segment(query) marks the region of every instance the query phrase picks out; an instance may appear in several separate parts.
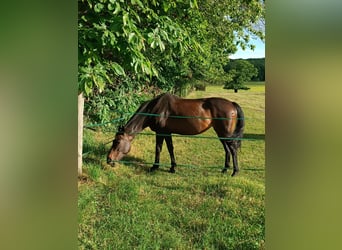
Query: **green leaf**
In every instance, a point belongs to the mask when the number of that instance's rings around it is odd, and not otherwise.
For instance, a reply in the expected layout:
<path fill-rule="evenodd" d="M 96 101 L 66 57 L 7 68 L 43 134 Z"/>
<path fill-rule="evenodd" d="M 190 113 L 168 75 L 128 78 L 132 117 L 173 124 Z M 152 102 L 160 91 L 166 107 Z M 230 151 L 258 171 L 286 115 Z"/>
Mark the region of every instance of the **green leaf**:
<path fill-rule="evenodd" d="M 190 0 L 190 7 L 193 8 L 198 8 L 197 0 Z"/>
<path fill-rule="evenodd" d="M 105 84 L 105 83 L 101 77 L 100 76 L 97 80 L 96 84 L 100 91 L 102 92 L 104 90 Z"/>
<path fill-rule="evenodd" d="M 153 75 L 157 77 L 159 77 L 159 73 L 156 68 L 152 66 L 152 69 L 151 67 Z"/>
<path fill-rule="evenodd" d="M 125 75 L 125 71 L 124 70 L 118 63 L 114 62 L 112 62 L 111 65 L 117 75 Z"/>
<path fill-rule="evenodd" d="M 149 63 L 141 63 L 141 68 L 142 72 L 148 75 L 151 75 L 152 72 L 151 71 Z"/>
<path fill-rule="evenodd" d="M 160 40 L 159 43 L 159 47 L 161 51 L 164 51 L 165 50 L 165 46 L 163 42 Z"/>
<path fill-rule="evenodd" d="M 101 12 L 101 11 L 104 7 L 105 6 L 101 3 L 97 3 L 94 7 L 95 12 L 97 13 Z"/>
<path fill-rule="evenodd" d="M 134 15 L 136 19 L 140 24 L 141 20 L 141 19 L 138 13 L 135 11 L 131 9 L 130 11 L 131 15 Z"/>
<path fill-rule="evenodd" d="M 92 92 L 92 88 L 93 84 L 92 81 L 87 81 L 84 86 L 84 90 L 86 95 L 88 95 Z"/>
<path fill-rule="evenodd" d="M 114 7 L 115 8 L 113 4 L 109 3 L 107 6 L 108 10 L 112 11 L 113 9 L 114 11 Z"/>
<path fill-rule="evenodd" d="M 163 9 L 166 13 L 168 11 L 171 6 L 171 4 L 165 1 L 163 3 Z"/>
<path fill-rule="evenodd" d="M 123 24 L 125 27 L 128 23 L 128 21 L 129 17 L 127 11 L 123 16 Z"/>
<path fill-rule="evenodd" d="M 114 11 L 113 14 L 115 15 L 119 13 L 121 9 L 121 7 L 119 3 L 117 2 L 116 1 L 116 6 Z"/>
<path fill-rule="evenodd" d="M 142 8 L 144 8 L 144 7 L 143 3 L 139 0 L 134 1 Z"/>
<path fill-rule="evenodd" d="M 133 38 L 134 38 L 135 34 L 135 32 L 134 34 L 133 32 L 129 34 L 128 38 L 128 42 L 131 43 Z"/>

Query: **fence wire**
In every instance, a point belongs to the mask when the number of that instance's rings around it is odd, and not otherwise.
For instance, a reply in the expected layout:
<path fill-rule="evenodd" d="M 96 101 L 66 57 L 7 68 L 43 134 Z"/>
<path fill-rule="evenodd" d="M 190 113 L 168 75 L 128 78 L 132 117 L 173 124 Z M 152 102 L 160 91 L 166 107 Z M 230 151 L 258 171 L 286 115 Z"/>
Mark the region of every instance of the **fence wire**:
<path fill-rule="evenodd" d="M 227 140 L 236 140 L 253 141 L 257 141 L 264 140 L 264 138 L 232 138 L 228 137 L 208 136 L 191 135 L 167 134 L 161 134 L 145 132 L 140 132 L 135 135 L 150 136 L 154 136 L 158 135 L 163 136 L 168 136 L 185 138 L 204 139 Z M 113 119 L 107 122 L 99 123 L 88 124 L 83 127 L 88 128 L 100 127 L 105 126 L 109 124 L 114 125 L 127 119 L 128 118 L 121 117 L 119 118 Z M 219 120 L 230 120 L 231 118 L 218 117 L 216 118 L 196 116 L 172 116 L 172 115 L 168 118 L 183 119 L 201 119 L 206 120 L 204 119 Z M 150 113 L 136 112 L 128 112 L 126 113 L 121 113 L 121 115 L 129 115 L 136 114 L 144 116 L 160 117 L 164 117 L 163 115 Z M 121 161 L 114 161 L 123 164 L 142 165 L 151 165 L 156 164 L 149 162 L 127 161 L 119 160 Z M 177 166 L 195 168 L 199 166 L 188 164 L 177 164 Z M 248 169 L 243 170 L 258 171 L 264 171 L 264 169 L 252 168 Z M 159 163 L 155 165 L 164 166 L 170 166 L 170 164 L 164 163 Z M 95 151 L 89 151 L 81 155 L 86 156 Z M 223 166 L 205 166 L 208 168 L 218 168 Z M 103 144 L 105 145 L 110 143 L 114 140 L 112 139 Z M 242 119 L 246 120 L 246 118 L 236 118 L 238 119 Z M 114 132 L 116 131 L 110 130 L 108 132 Z"/>

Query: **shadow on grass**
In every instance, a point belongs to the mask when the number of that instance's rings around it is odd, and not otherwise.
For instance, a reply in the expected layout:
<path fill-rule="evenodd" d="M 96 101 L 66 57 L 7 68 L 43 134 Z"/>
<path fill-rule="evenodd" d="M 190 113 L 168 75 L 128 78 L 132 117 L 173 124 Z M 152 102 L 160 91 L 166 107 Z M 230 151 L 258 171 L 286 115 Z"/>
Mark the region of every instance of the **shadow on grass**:
<path fill-rule="evenodd" d="M 135 170 L 140 173 L 144 171 L 148 174 L 152 175 L 158 172 L 169 172 L 169 170 L 171 166 L 171 164 L 160 164 L 159 168 L 156 170 L 152 172 L 150 172 L 150 168 L 152 167 L 154 163 L 152 162 L 146 162 L 145 160 L 131 156 L 125 156 L 121 162 L 120 160 L 120 164 L 130 167 L 135 167 Z"/>
<path fill-rule="evenodd" d="M 85 164 L 101 166 L 103 169 L 111 166 L 106 162 L 106 157 L 110 148 L 105 144 L 107 143 L 98 144 L 91 142 L 86 141 L 83 145 L 83 161 Z M 124 166 L 134 168 L 137 173 L 147 172 L 147 174 L 151 174 L 149 171 L 153 164 L 142 159 L 133 156 L 127 155 L 121 160 L 116 163 Z M 165 169 L 159 167 L 158 171 L 163 171 L 167 172 L 169 168 Z"/>
<path fill-rule="evenodd" d="M 127 167 L 132 167 L 139 173 L 144 172 L 148 172 L 150 167 L 151 167 L 150 164 L 146 163 L 143 159 L 127 155 L 129 156 L 125 156 L 119 163 Z"/>
<path fill-rule="evenodd" d="M 94 164 L 99 164 L 101 165 L 106 158 L 107 150 L 104 144 L 97 145 L 84 143 L 83 148 L 83 160 L 85 163 Z"/>
<path fill-rule="evenodd" d="M 265 134 L 251 134 L 247 133 L 243 135 L 244 140 L 245 139 L 258 140 L 265 140 Z"/>

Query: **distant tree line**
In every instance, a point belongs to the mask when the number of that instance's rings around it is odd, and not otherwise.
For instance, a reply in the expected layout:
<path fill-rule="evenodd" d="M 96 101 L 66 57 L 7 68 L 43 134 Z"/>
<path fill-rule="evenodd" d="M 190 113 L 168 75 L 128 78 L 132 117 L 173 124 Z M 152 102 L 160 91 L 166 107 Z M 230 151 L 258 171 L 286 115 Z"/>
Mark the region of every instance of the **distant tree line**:
<path fill-rule="evenodd" d="M 253 65 L 257 70 L 258 71 L 257 75 L 253 76 L 251 79 L 251 81 L 265 81 L 265 58 L 252 58 L 248 59 L 230 59 L 229 63 L 224 67 L 224 69 L 227 73 L 228 72 L 232 65 L 236 64 L 237 61 L 246 61 Z"/>
<path fill-rule="evenodd" d="M 265 81 L 265 58 L 260 58 L 256 59 L 245 59 L 249 62 L 254 65 L 255 68 L 257 68 L 258 72 L 257 76 L 252 77 L 251 81 Z"/>
<path fill-rule="evenodd" d="M 226 75 L 227 75 L 226 79 L 224 83 L 224 89 L 233 89 L 236 94 L 239 89 L 246 90 L 250 88 L 244 85 L 250 81 L 265 81 L 265 61 L 264 57 L 259 59 L 233 59 L 229 61 L 229 63 L 224 66 L 224 70 Z"/>

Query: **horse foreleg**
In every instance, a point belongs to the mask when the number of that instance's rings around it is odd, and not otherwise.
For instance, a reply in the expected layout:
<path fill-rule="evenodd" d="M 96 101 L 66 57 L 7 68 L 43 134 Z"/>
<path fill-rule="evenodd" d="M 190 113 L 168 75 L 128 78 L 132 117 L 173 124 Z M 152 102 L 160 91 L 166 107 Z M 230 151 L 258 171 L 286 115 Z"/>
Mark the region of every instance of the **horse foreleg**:
<path fill-rule="evenodd" d="M 222 168 L 222 173 L 228 172 L 227 171 L 229 167 L 230 169 L 230 150 L 228 145 L 227 140 L 221 140 L 221 142 L 224 148 L 225 152 L 225 165 L 223 169 Z"/>
<path fill-rule="evenodd" d="M 174 149 L 172 139 L 171 133 L 170 135 L 165 137 L 165 139 L 169 153 L 171 160 L 171 167 L 169 171 L 171 172 L 169 173 L 175 173 L 175 168 L 177 164 L 176 163 L 174 153 Z"/>
<path fill-rule="evenodd" d="M 156 140 L 155 155 L 155 161 L 153 165 L 150 169 L 151 172 L 159 168 L 160 154 L 160 153 L 162 150 L 163 143 L 164 139 L 164 136 L 161 136 L 157 134 L 156 136 Z"/>
<path fill-rule="evenodd" d="M 232 176 L 236 175 L 239 171 L 237 156 L 237 150 L 236 143 L 232 142 L 228 142 L 228 146 L 232 154 L 233 160 L 233 172 L 231 176 Z"/>

